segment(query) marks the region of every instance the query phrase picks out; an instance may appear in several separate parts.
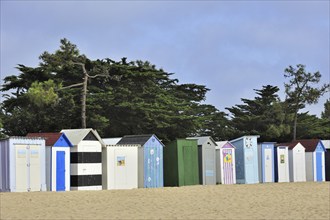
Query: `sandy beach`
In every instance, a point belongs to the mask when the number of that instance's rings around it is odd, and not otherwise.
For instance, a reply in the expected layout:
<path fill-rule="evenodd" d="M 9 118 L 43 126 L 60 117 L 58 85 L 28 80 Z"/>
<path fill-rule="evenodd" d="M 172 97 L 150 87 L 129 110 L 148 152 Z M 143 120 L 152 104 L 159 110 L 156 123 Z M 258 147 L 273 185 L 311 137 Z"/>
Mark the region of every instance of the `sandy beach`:
<path fill-rule="evenodd" d="M 180 187 L 168 187 L 152 189 L 87 191 L 56 192 L 5 193 L 0 193 L 0 219 L 7 219 L 330 219 L 330 182 L 317 183 L 311 182 L 303 183 L 278 183 L 243 185 L 190 186 Z"/>

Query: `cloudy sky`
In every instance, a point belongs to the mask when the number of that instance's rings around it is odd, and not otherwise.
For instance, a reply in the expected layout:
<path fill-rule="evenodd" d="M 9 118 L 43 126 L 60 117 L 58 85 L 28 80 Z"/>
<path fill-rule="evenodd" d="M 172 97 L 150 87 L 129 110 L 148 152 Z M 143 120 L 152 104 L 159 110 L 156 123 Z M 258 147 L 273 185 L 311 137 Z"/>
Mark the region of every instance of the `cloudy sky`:
<path fill-rule="evenodd" d="M 241 104 L 240 98 L 252 98 L 256 95 L 253 90 L 269 84 L 279 86 L 281 90 L 280 96 L 284 100 L 283 84 L 285 80 L 283 74 L 286 67 L 300 63 L 306 65 L 306 69 L 311 72 L 319 71 L 322 75 L 322 83 L 329 83 L 330 79 L 329 53 L 330 9 L 329 1 L 178 1 L 9 1 L 1 0 L 1 79 L 8 75 L 19 74 L 15 67 L 18 63 L 34 67 L 39 63 L 38 56 L 45 51 L 53 52 L 58 49 L 60 39 L 65 37 L 78 46 L 81 52 L 92 59 L 111 58 L 117 60 L 125 56 L 130 60 L 147 60 L 168 72 L 175 73 L 174 77 L 180 80 L 180 83 L 193 83 L 205 85 L 211 90 L 207 95 L 206 103 L 212 104 L 222 111 L 236 104 Z M 330 96 L 328 92 L 318 103 L 305 109 L 313 114 L 320 115 L 325 101 Z"/>

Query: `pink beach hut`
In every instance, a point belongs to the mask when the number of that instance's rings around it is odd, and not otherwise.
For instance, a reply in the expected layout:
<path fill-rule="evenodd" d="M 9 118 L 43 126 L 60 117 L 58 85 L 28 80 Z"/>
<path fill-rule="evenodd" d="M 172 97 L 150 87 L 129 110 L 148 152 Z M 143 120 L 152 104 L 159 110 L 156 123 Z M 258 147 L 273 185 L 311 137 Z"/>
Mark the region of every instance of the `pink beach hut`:
<path fill-rule="evenodd" d="M 222 141 L 220 142 L 216 142 L 217 146 L 216 147 L 216 177 L 217 183 L 224 184 L 236 184 L 236 177 L 235 156 L 235 148 L 230 142 L 226 141 Z"/>

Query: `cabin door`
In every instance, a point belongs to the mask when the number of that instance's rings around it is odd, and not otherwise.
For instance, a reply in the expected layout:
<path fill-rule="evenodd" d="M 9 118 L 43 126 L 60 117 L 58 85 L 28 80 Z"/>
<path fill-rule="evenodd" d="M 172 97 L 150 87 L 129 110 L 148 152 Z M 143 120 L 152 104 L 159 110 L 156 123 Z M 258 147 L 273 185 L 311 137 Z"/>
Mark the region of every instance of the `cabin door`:
<path fill-rule="evenodd" d="M 316 181 L 323 181 L 323 177 L 322 173 L 323 169 L 323 163 L 324 163 L 323 161 L 322 152 L 316 152 Z"/>
<path fill-rule="evenodd" d="M 194 166 L 193 153 L 193 148 L 189 146 L 183 146 L 183 157 L 184 177 L 184 185 L 191 185 L 195 184 L 194 174 L 196 171 L 191 168 L 196 166 Z"/>
<path fill-rule="evenodd" d="M 65 155 L 65 151 L 56 151 L 56 191 L 65 191 Z"/>
<path fill-rule="evenodd" d="M 278 168 L 278 182 L 287 182 L 289 181 L 289 177 L 287 171 L 288 170 L 287 167 L 288 165 L 286 161 L 287 161 L 286 155 L 285 152 L 287 152 L 285 151 L 286 150 L 279 147 L 277 148 L 278 152 L 278 162 L 277 160 Z"/>
<path fill-rule="evenodd" d="M 223 176 L 223 184 L 233 184 L 234 182 L 234 177 L 233 172 L 234 174 L 233 167 L 233 158 L 232 160 L 233 153 L 232 155 L 233 150 L 231 149 L 223 149 L 223 172 L 222 170 Z"/>
<path fill-rule="evenodd" d="M 245 175 L 246 183 L 255 183 L 255 172 L 258 172 L 258 169 L 255 169 L 254 166 L 254 153 L 253 149 L 249 148 L 246 148 L 245 151 Z"/>
<path fill-rule="evenodd" d="M 40 168 L 40 147 L 36 145 L 30 145 L 30 190 L 33 191 L 41 191 L 41 182 L 40 175 L 41 177 Z"/>
<path fill-rule="evenodd" d="M 28 161 L 27 155 L 28 157 L 27 146 L 25 145 L 15 145 L 16 153 L 16 167 L 15 165 L 16 171 L 16 191 L 19 192 L 24 192 L 28 191 L 28 170 L 29 166 Z"/>
<path fill-rule="evenodd" d="M 273 163 L 272 150 L 267 148 L 265 149 L 264 150 L 264 168 L 264 181 L 267 182 L 273 182 Z"/>

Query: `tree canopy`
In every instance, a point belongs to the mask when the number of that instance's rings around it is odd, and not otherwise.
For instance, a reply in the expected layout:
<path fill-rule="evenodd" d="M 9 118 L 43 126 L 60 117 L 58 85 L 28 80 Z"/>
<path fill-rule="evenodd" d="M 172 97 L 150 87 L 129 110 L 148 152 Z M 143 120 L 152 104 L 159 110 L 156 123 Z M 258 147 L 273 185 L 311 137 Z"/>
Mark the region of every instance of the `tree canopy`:
<path fill-rule="evenodd" d="M 189 136 L 197 136 L 210 135 L 216 140 L 229 140 L 241 135 L 256 134 L 261 136 L 260 141 L 288 141 L 292 132 L 292 127 L 295 117 L 299 123 L 296 124 L 299 138 L 329 138 L 329 100 L 325 105 L 325 109 L 321 118 L 305 113 L 297 113 L 306 104 L 315 102 L 325 89 L 316 89 L 307 84 L 311 81 L 317 83 L 320 77 L 319 73 L 312 75 L 305 75 L 304 66 L 298 65 L 298 70 L 290 66 L 286 71 L 287 77 L 291 79 L 286 85 L 286 91 L 289 97 L 284 101 L 280 100 L 278 94 L 279 90 L 277 86 L 267 85 L 255 90 L 256 96 L 252 99 L 241 98 L 243 103 L 227 108 L 231 117 L 226 113 L 209 104 L 204 104 L 209 89 L 205 86 L 192 83 L 186 84 L 180 84 L 178 79 L 174 78 L 174 73 L 169 73 L 147 61 L 138 60 L 129 62 L 125 57 L 118 61 L 109 58 L 92 60 L 85 55 L 80 53 L 77 47 L 65 38 L 60 41 L 60 48 L 53 53 L 45 52 L 40 55 L 40 64 L 36 67 L 29 67 L 22 64 L 17 65 L 20 74 L 5 77 L 1 91 L 6 93 L 0 107 L 0 135 L 25 135 L 30 132 L 57 132 L 62 129 L 81 128 L 84 120 L 87 127 L 96 128 L 102 137 L 119 137 L 125 135 L 154 133 L 165 142 L 178 138 L 183 138 Z M 302 86 L 296 82 L 305 82 Z"/>

